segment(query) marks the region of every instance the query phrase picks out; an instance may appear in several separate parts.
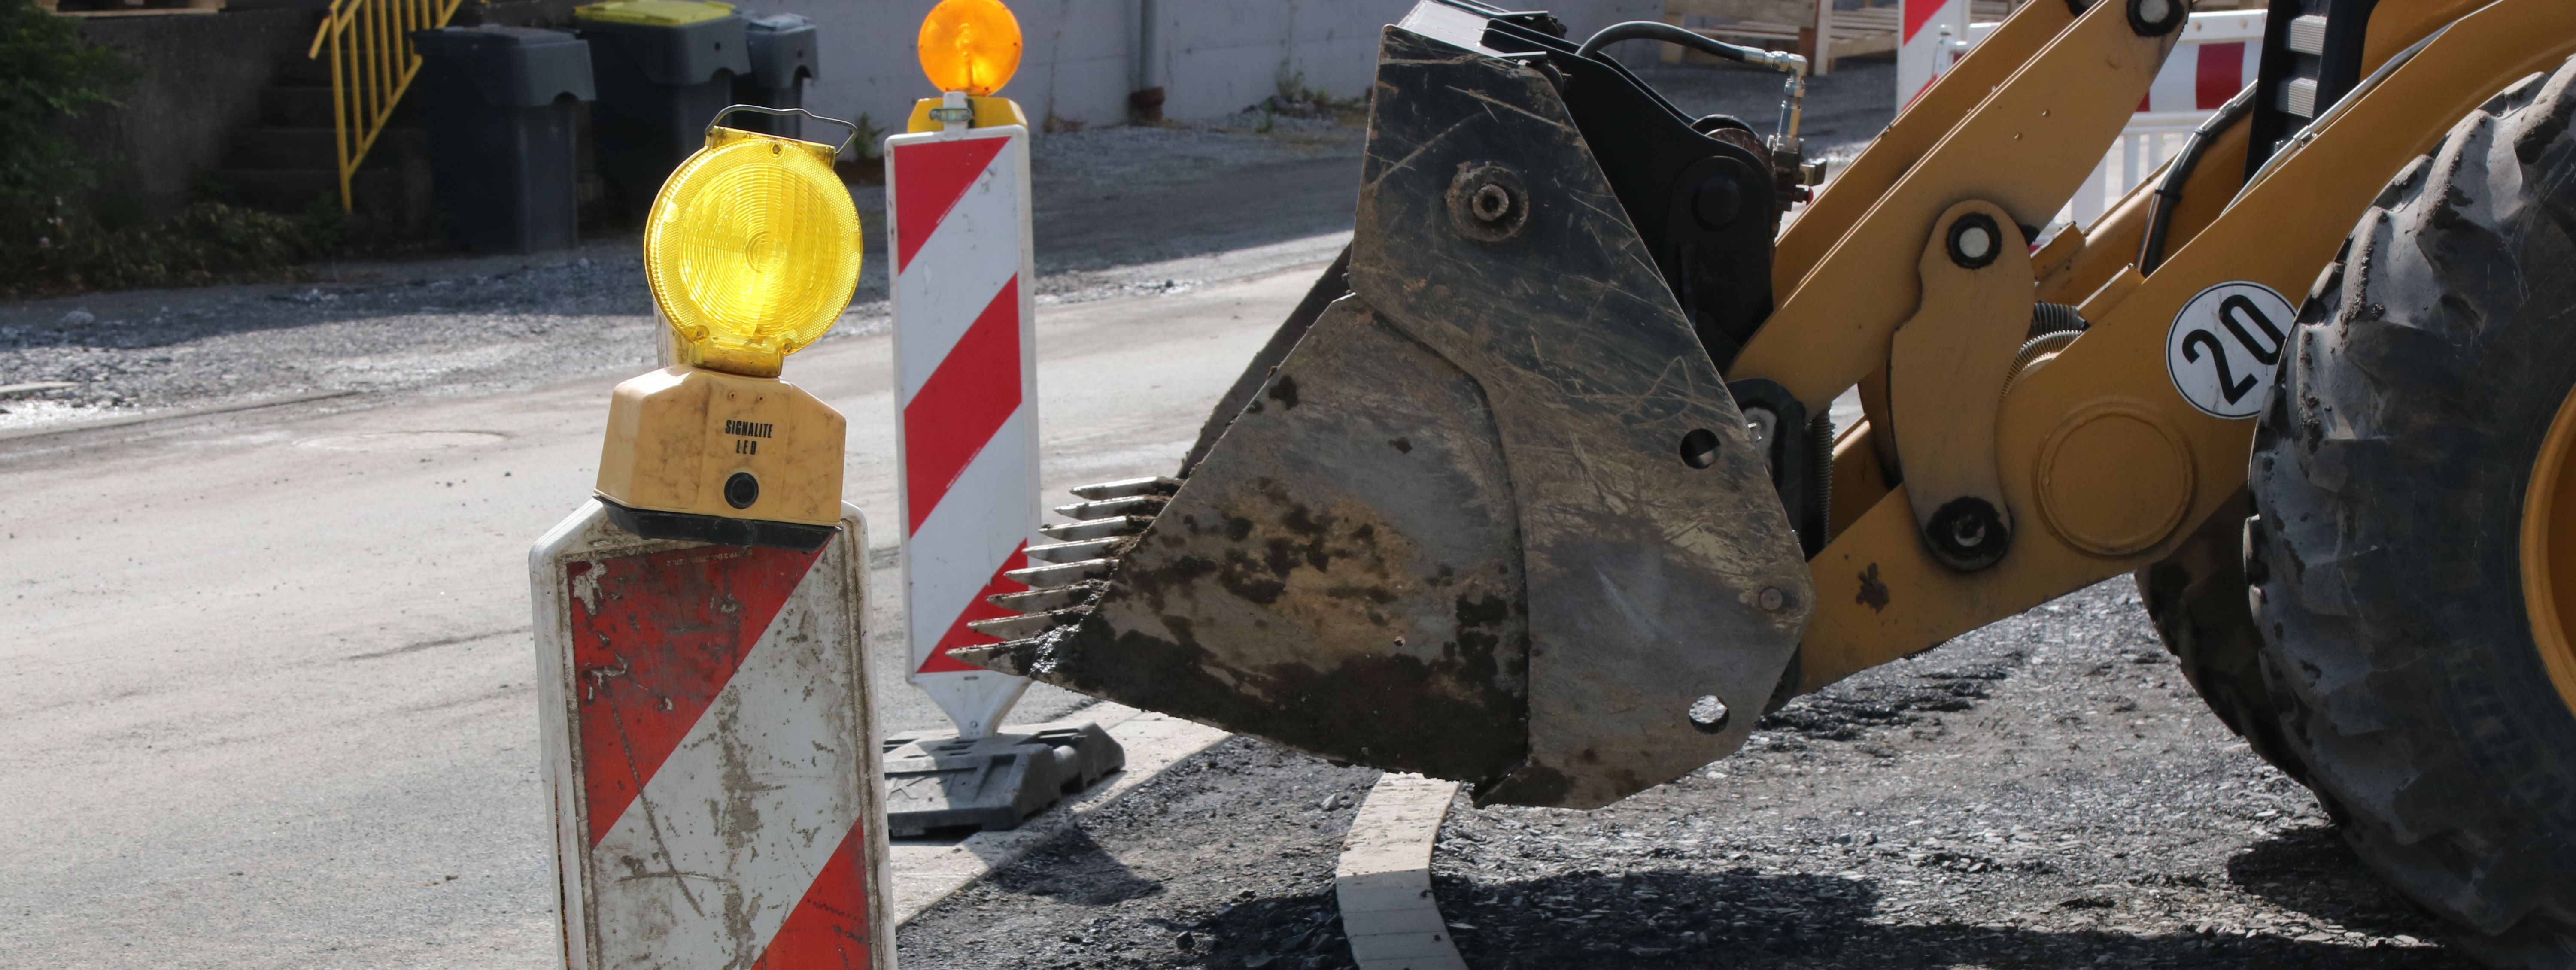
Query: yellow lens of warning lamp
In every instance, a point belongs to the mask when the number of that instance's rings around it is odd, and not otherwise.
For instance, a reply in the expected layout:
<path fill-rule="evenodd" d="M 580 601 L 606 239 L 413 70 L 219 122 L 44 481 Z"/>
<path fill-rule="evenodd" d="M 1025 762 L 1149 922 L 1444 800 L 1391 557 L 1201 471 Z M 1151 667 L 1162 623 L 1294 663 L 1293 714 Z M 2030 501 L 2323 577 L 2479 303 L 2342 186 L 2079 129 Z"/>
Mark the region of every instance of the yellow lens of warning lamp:
<path fill-rule="evenodd" d="M 832 147 L 718 127 L 710 132 L 708 146 L 684 161 L 668 179 L 653 205 L 645 231 L 645 264 L 650 292 L 688 351 L 688 364 L 756 378 L 777 376 L 785 356 L 814 342 L 837 320 L 853 296 L 861 265 L 862 240 L 855 206 L 832 169 Z"/>
<path fill-rule="evenodd" d="M 1022 37 L 1014 16 L 1000 0 L 941 0 L 926 16 L 917 41 L 918 57 L 927 76 L 939 90 L 961 92 L 978 97 L 990 96 L 1010 80 L 1021 59 Z"/>

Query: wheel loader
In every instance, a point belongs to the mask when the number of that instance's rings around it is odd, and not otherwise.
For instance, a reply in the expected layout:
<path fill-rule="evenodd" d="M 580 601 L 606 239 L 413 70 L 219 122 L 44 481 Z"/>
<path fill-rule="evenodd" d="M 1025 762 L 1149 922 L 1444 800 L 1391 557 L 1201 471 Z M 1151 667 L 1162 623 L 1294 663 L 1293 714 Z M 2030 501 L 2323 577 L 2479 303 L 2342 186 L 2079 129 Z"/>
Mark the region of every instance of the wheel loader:
<path fill-rule="evenodd" d="M 1382 34 L 1352 243 L 1241 376 L 1174 475 L 1081 488 L 983 633 L 959 658 L 1342 761 L 1469 782 L 1478 803 L 1597 808 L 1733 753 L 1764 713 L 1791 699 L 2121 573 L 2134 573 L 2155 624 L 2212 710 L 2268 761 L 2312 788 L 2366 863 L 2496 966 L 2576 968 L 2576 471 L 2576 4 L 2563 0 L 2271 0 L 2257 81 L 2210 119 L 2167 167 L 2089 226 L 2055 220 L 2142 101 L 2188 18 L 2185 0 L 2029 0 L 1821 186 L 1796 137 L 1803 62 L 1657 24 L 1625 24 L 1577 41 L 1547 14 L 1426 0 Z M 1673 42 L 1787 73 L 1781 118 L 1690 117 L 1602 51 L 1638 39 Z M 1848 391 L 1864 417 L 1837 428 L 1830 406 Z"/>

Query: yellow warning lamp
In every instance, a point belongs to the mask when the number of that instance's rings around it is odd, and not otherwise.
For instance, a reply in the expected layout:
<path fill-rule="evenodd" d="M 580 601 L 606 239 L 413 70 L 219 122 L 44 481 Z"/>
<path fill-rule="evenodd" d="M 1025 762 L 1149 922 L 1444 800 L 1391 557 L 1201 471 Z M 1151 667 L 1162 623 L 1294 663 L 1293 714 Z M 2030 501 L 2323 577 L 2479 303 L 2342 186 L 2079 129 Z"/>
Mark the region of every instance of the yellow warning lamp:
<path fill-rule="evenodd" d="M 644 260 L 648 287 L 668 331 L 673 366 L 626 381 L 615 390 L 596 492 L 619 526 L 647 537 L 818 548 L 839 520 L 845 419 L 804 390 L 779 380 L 784 357 L 813 343 L 835 323 L 852 298 L 861 267 L 862 241 L 855 205 L 832 168 L 841 147 L 721 127 L 723 118 L 738 111 L 802 117 L 852 129 L 856 126 L 804 112 L 737 105 L 720 112 L 702 147 L 668 177 L 646 218 Z"/>
<path fill-rule="evenodd" d="M 860 272 L 863 244 L 854 203 L 832 168 L 837 152 L 830 146 L 718 127 L 710 129 L 705 147 L 684 161 L 665 182 L 649 214 L 644 234 L 646 280 L 656 303 L 687 350 L 686 364 L 737 374 L 770 378 L 780 373 L 784 357 L 820 338 L 849 304 Z"/>
<path fill-rule="evenodd" d="M 917 41 L 917 55 L 927 77 L 945 96 L 918 102 L 907 127 L 912 132 L 938 131 L 952 124 L 979 127 L 1027 123 L 1015 103 L 994 96 L 1014 75 L 1022 53 L 1022 37 L 1014 14 L 999 0 L 940 0 L 924 19 Z"/>
<path fill-rule="evenodd" d="M 1022 38 L 1015 17 L 1000 0 L 942 0 L 926 15 L 916 44 L 919 60 L 928 78 L 939 90 L 961 92 L 973 97 L 989 97 L 1007 83 L 1015 72 L 1021 56 Z"/>

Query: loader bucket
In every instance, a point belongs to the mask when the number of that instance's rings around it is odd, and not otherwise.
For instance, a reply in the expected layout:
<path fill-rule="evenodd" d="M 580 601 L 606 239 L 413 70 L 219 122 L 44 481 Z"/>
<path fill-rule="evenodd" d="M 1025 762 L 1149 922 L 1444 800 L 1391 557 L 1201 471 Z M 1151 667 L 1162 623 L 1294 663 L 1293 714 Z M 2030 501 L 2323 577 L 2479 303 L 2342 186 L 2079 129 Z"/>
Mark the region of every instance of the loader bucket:
<path fill-rule="evenodd" d="M 1593 808 L 1679 776 L 1737 749 L 1781 683 L 1810 612 L 1813 586 L 1762 450 L 1549 75 L 1419 11 L 1385 33 L 1346 281 L 1332 278 L 1252 370 L 1186 474 L 1090 488 L 1032 557 L 1056 562 L 1017 574 L 1037 591 L 995 600 L 1030 614 L 979 625 L 1006 642 L 958 651 L 962 659 L 1344 761 L 1475 783 L 1479 802 Z"/>

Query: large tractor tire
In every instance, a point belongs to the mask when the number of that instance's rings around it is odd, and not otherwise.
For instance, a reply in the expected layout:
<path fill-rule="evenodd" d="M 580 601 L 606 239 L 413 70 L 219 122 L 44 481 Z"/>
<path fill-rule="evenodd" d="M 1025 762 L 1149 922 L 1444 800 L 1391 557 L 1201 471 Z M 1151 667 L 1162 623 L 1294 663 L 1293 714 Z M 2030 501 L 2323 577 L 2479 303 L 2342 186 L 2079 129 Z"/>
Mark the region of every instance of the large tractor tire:
<path fill-rule="evenodd" d="M 2566 468 L 2576 425 L 2576 133 L 2576 62 L 2512 88 L 2457 125 L 2436 153 L 2403 172 L 2356 228 L 2341 264 L 2319 283 L 2260 421 L 2248 478 L 2257 516 L 2250 525 L 2246 571 L 2284 741 L 2317 789 L 2342 809 L 2345 836 L 2363 860 L 2404 894 L 2453 923 L 2468 951 L 2501 967 L 2576 968 L 2576 663 L 2561 616 L 2576 620 L 2576 469 Z"/>
<path fill-rule="evenodd" d="M 2283 738 L 2282 720 L 2261 672 L 2262 638 L 2249 611 L 2244 565 L 2244 523 L 2251 510 L 2250 496 L 2241 492 L 2209 517 L 2172 555 L 2136 573 L 2135 578 L 2145 608 L 2181 672 L 2223 724 L 2247 741 L 2253 752 L 2294 779 L 2306 782 L 2306 768 Z"/>

